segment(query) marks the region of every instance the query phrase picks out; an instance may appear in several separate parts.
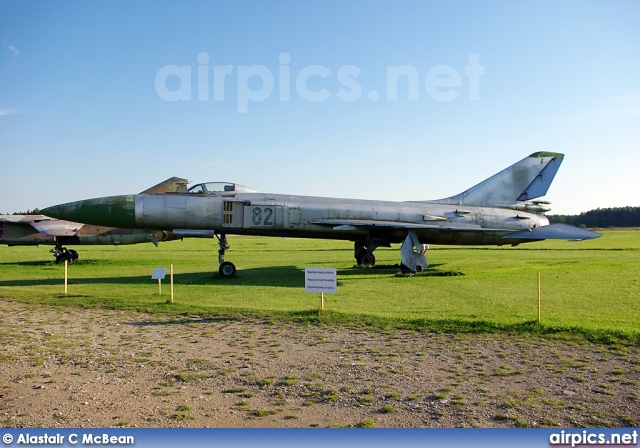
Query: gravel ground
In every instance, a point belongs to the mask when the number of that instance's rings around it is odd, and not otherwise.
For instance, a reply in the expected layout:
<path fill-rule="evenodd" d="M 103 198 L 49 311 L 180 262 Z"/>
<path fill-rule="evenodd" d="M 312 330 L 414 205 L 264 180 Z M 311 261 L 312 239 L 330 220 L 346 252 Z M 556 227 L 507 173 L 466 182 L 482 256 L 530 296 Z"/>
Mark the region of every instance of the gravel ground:
<path fill-rule="evenodd" d="M 333 325 L 310 325 L 262 320 L 188 317 L 177 318 L 125 311 L 36 306 L 1 300 L 0 408 L 3 424 L 8 427 L 385 427 L 511 427 L 515 426 L 624 427 L 640 425 L 640 347 L 596 345 L 574 339 L 564 340 L 524 335 L 474 335 L 434 334 L 395 330 L 384 331 Z"/>

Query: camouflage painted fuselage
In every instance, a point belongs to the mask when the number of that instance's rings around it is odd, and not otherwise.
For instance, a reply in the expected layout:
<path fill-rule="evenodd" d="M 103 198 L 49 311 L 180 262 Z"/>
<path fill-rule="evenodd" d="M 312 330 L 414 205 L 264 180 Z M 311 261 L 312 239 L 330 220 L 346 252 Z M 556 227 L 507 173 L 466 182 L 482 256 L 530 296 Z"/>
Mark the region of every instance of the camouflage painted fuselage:
<path fill-rule="evenodd" d="M 0 244 L 12 246 L 55 245 L 114 245 L 143 243 L 152 241 L 150 232 L 141 230 L 79 224 L 74 222 L 60 221 L 41 215 L 0 215 Z M 152 232 L 158 241 L 170 239 L 170 234 L 166 232 Z M 52 231 L 50 235 L 45 232 L 54 224 L 57 229 L 65 228 L 65 232 Z"/>

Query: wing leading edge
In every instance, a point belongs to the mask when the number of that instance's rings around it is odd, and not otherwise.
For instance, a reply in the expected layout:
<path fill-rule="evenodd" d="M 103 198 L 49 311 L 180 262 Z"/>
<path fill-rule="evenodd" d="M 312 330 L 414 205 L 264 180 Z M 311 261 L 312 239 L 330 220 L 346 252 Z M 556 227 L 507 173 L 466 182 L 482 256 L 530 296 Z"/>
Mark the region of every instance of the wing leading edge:
<path fill-rule="evenodd" d="M 502 237 L 504 239 L 528 239 L 533 240 L 556 239 L 560 239 L 573 240 L 577 241 L 597 238 L 603 236 L 603 234 L 561 223 L 557 223 L 528 230 L 511 233 Z"/>
<path fill-rule="evenodd" d="M 384 228 L 406 230 L 418 230 L 422 229 L 429 230 L 456 231 L 463 232 L 467 231 L 478 232 L 510 232 L 500 238 L 511 239 L 539 240 L 552 239 L 581 240 L 594 239 L 603 236 L 603 234 L 561 223 L 552 224 L 535 228 L 530 230 L 516 231 L 510 231 L 505 229 L 489 228 L 483 228 L 477 225 L 452 226 L 403 222 L 384 221 L 372 220 L 316 220 L 311 223 L 318 225 L 332 226 L 334 230 L 343 231 L 353 231 L 362 228 L 382 227 Z"/>
<path fill-rule="evenodd" d="M 311 224 L 330 226 L 337 230 L 356 230 L 360 228 L 382 227 L 384 228 L 404 230 L 417 230 L 421 229 L 438 230 L 473 231 L 504 231 L 504 229 L 499 229 L 483 228 L 479 225 L 469 224 L 462 226 L 439 225 L 433 224 L 425 224 L 409 222 L 382 221 L 378 220 L 314 220 Z"/>

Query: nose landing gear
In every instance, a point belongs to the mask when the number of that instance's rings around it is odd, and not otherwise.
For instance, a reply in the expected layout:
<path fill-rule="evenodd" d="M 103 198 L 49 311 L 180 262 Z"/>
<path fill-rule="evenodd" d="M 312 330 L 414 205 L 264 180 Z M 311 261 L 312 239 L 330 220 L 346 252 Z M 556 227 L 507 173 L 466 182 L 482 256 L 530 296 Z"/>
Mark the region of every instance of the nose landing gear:
<path fill-rule="evenodd" d="M 236 272 L 236 268 L 234 264 L 230 262 L 225 262 L 224 259 L 225 252 L 229 249 L 226 236 L 225 234 L 216 235 L 219 245 L 218 255 L 219 267 L 219 273 L 221 277 L 226 278 L 230 278 L 234 276 Z"/>
<path fill-rule="evenodd" d="M 49 251 L 55 256 L 55 263 L 57 264 L 64 263 L 66 260 L 68 264 L 72 264 L 77 261 L 79 257 L 78 252 L 72 249 L 68 249 L 65 247 L 57 246 Z"/>

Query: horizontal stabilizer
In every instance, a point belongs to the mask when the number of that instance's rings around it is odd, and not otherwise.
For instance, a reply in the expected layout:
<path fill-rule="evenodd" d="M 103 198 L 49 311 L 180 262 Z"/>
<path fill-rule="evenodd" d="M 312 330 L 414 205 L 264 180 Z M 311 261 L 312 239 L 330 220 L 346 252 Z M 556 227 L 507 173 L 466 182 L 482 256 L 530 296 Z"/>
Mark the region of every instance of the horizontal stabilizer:
<path fill-rule="evenodd" d="M 557 223 L 528 230 L 520 231 L 503 236 L 504 239 L 529 239 L 534 240 L 555 239 L 578 240 L 594 239 L 603 236 L 603 234 L 561 223 Z"/>

